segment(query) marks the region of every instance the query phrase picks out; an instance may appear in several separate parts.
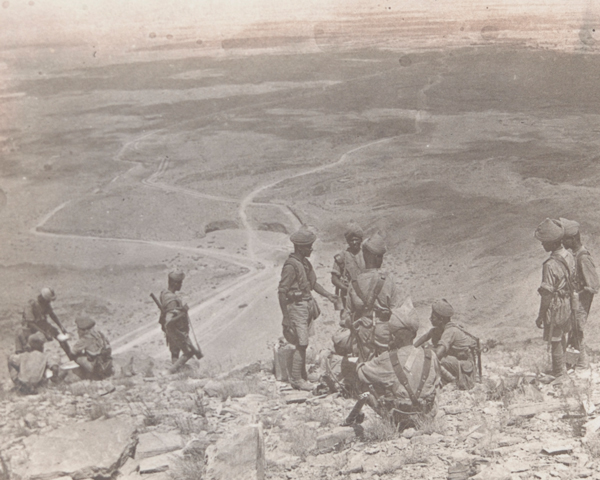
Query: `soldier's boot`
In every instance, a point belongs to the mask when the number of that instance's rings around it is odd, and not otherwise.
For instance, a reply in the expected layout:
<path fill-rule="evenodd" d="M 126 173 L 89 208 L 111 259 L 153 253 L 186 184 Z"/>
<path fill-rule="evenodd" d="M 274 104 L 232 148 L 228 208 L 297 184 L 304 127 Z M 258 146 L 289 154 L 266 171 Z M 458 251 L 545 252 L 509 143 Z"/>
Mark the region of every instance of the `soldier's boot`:
<path fill-rule="evenodd" d="M 308 391 L 312 391 L 314 387 L 311 383 L 302 378 L 304 362 L 305 363 L 306 347 L 301 347 L 297 346 L 293 354 L 292 361 L 291 375 L 290 384 L 294 389 Z"/>
<path fill-rule="evenodd" d="M 584 345 L 580 345 L 580 353 L 576 363 L 575 368 L 577 370 L 587 369 L 590 368 L 589 358 L 586 349 Z"/>
<path fill-rule="evenodd" d="M 183 354 L 176 362 L 175 362 L 169 370 L 169 374 L 170 372 L 172 374 L 177 372 L 192 356 L 192 355 Z"/>
<path fill-rule="evenodd" d="M 552 350 L 552 368 L 553 376 L 557 377 L 557 378 L 567 374 L 564 346 L 562 342 L 551 342 L 552 346 L 551 348 Z"/>

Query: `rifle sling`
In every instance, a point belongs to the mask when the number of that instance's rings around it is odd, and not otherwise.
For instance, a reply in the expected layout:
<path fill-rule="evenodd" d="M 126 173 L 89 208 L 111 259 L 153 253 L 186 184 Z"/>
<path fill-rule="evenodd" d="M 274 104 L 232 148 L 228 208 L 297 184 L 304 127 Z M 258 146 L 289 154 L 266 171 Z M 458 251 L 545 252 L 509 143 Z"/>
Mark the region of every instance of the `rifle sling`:
<path fill-rule="evenodd" d="M 389 350 L 389 356 L 396 376 L 407 392 L 413 405 L 420 407 L 420 404 L 418 400 L 420 396 L 426 380 L 429 375 L 430 371 L 432 356 L 431 358 L 432 353 L 430 349 L 425 349 L 424 352 L 425 356 L 420 381 L 416 393 L 413 392 L 403 368 L 399 361 L 397 350 Z"/>
<path fill-rule="evenodd" d="M 373 308 L 375 302 L 378 296 L 382 289 L 386 279 L 386 275 L 382 273 L 378 277 L 374 288 L 371 294 L 368 298 L 362 291 L 356 279 L 352 280 L 352 285 L 355 292 L 364 304 L 365 312 L 370 312 Z"/>

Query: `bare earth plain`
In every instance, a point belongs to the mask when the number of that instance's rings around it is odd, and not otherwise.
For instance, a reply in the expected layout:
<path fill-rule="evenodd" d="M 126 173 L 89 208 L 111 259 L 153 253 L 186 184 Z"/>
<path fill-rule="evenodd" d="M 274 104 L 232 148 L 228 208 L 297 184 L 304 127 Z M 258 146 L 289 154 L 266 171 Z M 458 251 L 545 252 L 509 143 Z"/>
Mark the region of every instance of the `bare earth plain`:
<path fill-rule="evenodd" d="M 404 52 L 372 49 L 323 50 L 318 52 L 254 51 L 252 55 L 195 56 L 126 62 L 92 67 L 42 62 L 38 56 L 9 54 L 15 74 L 0 97 L 1 123 L 0 297 L 1 353 L 10 353 L 23 306 L 45 284 L 57 290 L 56 311 L 72 334 L 77 314 L 90 314 L 111 340 L 116 358 L 123 363 L 132 355 L 149 356 L 165 363 L 169 355 L 157 323 L 158 313 L 148 293 L 165 289 L 167 272 L 178 267 L 186 272 L 183 295 L 190 306 L 194 330 L 209 362 L 224 366 L 265 358 L 280 334 L 280 315 L 275 294 L 281 266 L 291 247 L 287 236 L 302 223 L 312 225 L 320 235 L 312 260 L 321 283 L 331 290 L 329 275 L 334 252 L 344 248 L 343 231 L 352 219 L 368 232 L 383 231 L 389 250 L 384 266 L 411 295 L 425 330 L 431 301 L 444 296 L 456 307 L 458 321 L 483 339 L 542 352 L 545 348 L 535 327 L 541 266 L 546 255 L 532 233 L 545 216 L 573 218 L 581 222 L 584 244 L 599 256 L 600 155 L 600 64 L 595 53 L 556 51 L 519 45 L 480 44 L 468 47 Z M 336 320 L 332 307 L 321 302 L 323 312 L 320 346 L 325 346 Z M 596 306 L 592 307 L 589 343 L 595 359 L 600 352 Z"/>

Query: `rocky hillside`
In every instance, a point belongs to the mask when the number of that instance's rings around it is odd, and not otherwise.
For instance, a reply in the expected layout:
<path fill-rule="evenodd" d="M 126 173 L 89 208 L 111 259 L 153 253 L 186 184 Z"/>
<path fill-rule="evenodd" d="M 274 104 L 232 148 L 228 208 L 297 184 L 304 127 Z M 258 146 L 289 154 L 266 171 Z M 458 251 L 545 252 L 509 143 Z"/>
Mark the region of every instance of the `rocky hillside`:
<path fill-rule="evenodd" d="M 590 371 L 570 375 L 569 381 L 560 384 L 544 373 L 546 354 L 542 341 L 507 347 L 488 340 L 488 351 L 484 355 L 484 379 L 471 392 L 459 391 L 449 385 L 439 392 L 437 417 L 413 429 L 398 432 L 366 406 L 364 422 L 353 427 L 341 426 L 355 403 L 337 393 L 316 395 L 291 390 L 288 384 L 275 380 L 272 358 L 220 372 L 217 363 L 195 361 L 176 375 L 166 374 L 166 365 L 138 356 L 119 359 L 116 376 L 103 382 L 78 381 L 49 386 L 36 395 L 22 396 L 11 390 L 4 390 L 0 407 L 0 449 L 4 479 L 117 479 L 122 480 L 211 479 L 317 479 L 338 478 L 355 480 L 406 478 L 442 479 L 458 464 L 476 478 L 499 479 L 600 478 L 600 420 L 595 405 L 600 403 L 600 376 L 595 362 Z M 317 379 L 323 371 L 320 366 L 325 351 L 312 350 L 310 376 Z M 331 320 L 314 340 L 317 348 L 327 344 L 327 336 L 335 327 Z"/>

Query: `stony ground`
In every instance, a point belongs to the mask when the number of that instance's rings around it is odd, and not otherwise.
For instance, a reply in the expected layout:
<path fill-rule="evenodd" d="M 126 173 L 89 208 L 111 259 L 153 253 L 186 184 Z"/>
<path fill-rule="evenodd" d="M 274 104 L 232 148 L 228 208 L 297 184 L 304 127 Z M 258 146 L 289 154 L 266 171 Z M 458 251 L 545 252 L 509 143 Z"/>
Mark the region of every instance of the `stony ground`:
<path fill-rule="evenodd" d="M 36 395 L 22 396 L 11 390 L 4 391 L 0 407 L 0 453 L 15 478 L 26 471 L 33 457 L 45 454 L 32 447 L 39 438 L 51 437 L 62 428 L 73 431 L 79 426 L 112 418 L 133 420 L 132 438 L 139 441 L 137 449 L 129 450 L 115 466 L 114 478 L 146 480 L 211 478 L 200 473 L 211 466 L 204 453 L 220 441 L 230 439 L 245 426 L 259 424 L 264 437 L 264 478 L 279 479 L 343 478 L 347 479 L 446 478 L 449 466 L 461 462 L 472 467 L 471 473 L 480 472 L 477 478 L 548 479 L 600 478 L 600 439 L 595 431 L 600 426 L 594 404 L 600 404 L 600 376 L 595 362 L 591 370 L 570 374 L 569 380 L 559 384 L 543 373 L 547 366 L 542 342 L 523 344 L 520 349 L 491 342 L 484 356 L 484 380 L 468 393 L 447 385 L 438 395 L 438 416 L 414 429 L 398 432 L 365 406 L 366 420 L 357 428 L 341 426 L 355 402 L 336 393 L 316 395 L 290 390 L 289 384 L 275 380 L 272 358 L 220 372 L 215 364 L 194 361 L 177 375 L 166 374 L 166 366 L 147 357 L 121 363 L 114 378 L 101 382 L 78 381 L 48 386 Z M 50 457 L 45 478 L 55 478 L 66 475 L 81 479 L 81 471 L 71 471 L 63 464 L 53 477 Z M 312 349 L 310 374 L 316 379 L 322 371 L 319 366 L 324 350 L 315 355 Z M 147 445 L 152 436 L 163 439 L 159 449 Z M 83 456 L 93 445 L 79 444 L 76 449 Z M 322 334 L 333 329 L 334 325 L 324 325 Z M 249 472 L 247 478 L 262 478 Z"/>

